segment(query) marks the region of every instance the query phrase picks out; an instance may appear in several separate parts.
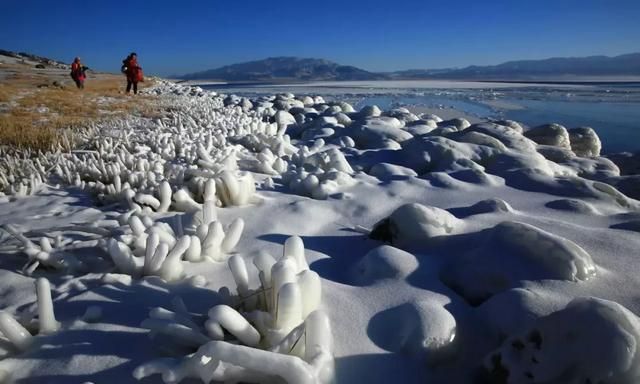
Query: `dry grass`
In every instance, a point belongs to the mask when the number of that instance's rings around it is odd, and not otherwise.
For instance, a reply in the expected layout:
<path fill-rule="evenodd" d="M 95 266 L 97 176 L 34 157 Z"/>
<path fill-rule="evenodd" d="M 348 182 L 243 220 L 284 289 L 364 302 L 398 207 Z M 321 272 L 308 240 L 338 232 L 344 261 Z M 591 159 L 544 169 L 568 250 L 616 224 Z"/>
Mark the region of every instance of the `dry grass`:
<path fill-rule="evenodd" d="M 122 76 L 108 75 L 90 76 L 85 83 L 85 89 L 79 91 L 68 78 L 65 88 L 51 87 L 54 78 L 35 73 L 24 73 L 16 72 L 0 84 L 0 144 L 39 150 L 49 149 L 61 141 L 60 129 L 81 129 L 96 121 L 130 114 L 153 116 L 160 114 L 152 96 L 128 95 L 124 93 L 125 82 Z M 140 84 L 142 89 L 151 85 L 150 82 Z M 42 87 L 43 83 L 50 86 Z"/>
<path fill-rule="evenodd" d="M 0 84 L 0 103 L 6 103 L 10 101 L 12 96 L 12 93 L 8 86 L 4 84 Z"/>

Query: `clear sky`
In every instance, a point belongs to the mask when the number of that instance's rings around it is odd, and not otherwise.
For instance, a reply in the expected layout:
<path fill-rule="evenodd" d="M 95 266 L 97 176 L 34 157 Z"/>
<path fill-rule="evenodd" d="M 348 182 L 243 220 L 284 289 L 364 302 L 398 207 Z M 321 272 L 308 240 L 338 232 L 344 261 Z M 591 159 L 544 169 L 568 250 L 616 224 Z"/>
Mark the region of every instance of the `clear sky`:
<path fill-rule="evenodd" d="M 253 0 L 121 0 L 0 0 L 0 48 L 28 52 L 67 61 L 78 55 L 92 68 L 117 72 L 122 59 L 131 51 L 136 51 L 145 72 L 166 75 L 214 68 L 223 65 L 275 56 L 293 56 L 322 58 L 375 71 L 421 68 L 459 67 L 473 64 L 486 65 L 516 59 L 534 59 L 560 56 L 613 55 L 640 51 L 640 0 L 458 0 L 440 1 L 418 0 L 327 0 L 317 1 L 295 0 L 259 1 Z"/>

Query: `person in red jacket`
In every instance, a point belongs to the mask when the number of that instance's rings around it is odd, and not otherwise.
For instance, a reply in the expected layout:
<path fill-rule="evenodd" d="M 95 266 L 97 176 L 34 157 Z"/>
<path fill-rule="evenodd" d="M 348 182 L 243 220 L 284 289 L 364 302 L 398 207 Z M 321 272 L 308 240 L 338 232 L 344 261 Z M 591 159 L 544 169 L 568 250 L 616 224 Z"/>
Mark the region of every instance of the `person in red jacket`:
<path fill-rule="evenodd" d="M 137 58 L 137 54 L 133 51 L 123 62 L 121 70 L 126 75 L 127 81 L 127 85 L 126 92 L 129 93 L 132 87 L 135 95 L 138 91 L 138 82 L 144 81 L 143 78 L 142 68 L 138 65 Z"/>
<path fill-rule="evenodd" d="M 84 81 L 86 77 L 85 71 L 87 67 L 83 66 L 81 62 L 79 57 L 76 57 L 71 65 L 71 71 L 70 75 L 76 84 L 79 89 L 84 89 Z"/>

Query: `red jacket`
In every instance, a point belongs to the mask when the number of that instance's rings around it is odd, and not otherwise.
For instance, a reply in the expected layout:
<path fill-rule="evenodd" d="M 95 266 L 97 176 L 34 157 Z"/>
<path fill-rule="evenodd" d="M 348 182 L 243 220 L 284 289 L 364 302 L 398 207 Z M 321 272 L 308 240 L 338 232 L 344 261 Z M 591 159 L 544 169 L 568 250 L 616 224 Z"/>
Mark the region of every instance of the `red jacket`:
<path fill-rule="evenodd" d="M 80 62 L 76 62 L 74 61 L 71 65 L 71 75 L 73 79 L 83 81 L 86 77 L 83 70 L 82 69 L 82 65 Z"/>
<path fill-rule="evenodd" d="M 138 82 L 142 81 L 142 70 L 137 63 L 137 59 L 133 58 L 129 58 L 124 61 L 124 65 L 127 67 L 125 73 L 128 81 L 134 82 Z"/>

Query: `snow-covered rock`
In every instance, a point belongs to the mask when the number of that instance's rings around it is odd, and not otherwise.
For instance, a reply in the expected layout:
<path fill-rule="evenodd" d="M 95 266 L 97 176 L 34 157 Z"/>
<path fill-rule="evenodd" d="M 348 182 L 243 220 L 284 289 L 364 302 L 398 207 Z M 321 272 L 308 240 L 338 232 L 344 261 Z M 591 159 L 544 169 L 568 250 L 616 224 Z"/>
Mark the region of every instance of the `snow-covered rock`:
<path fill-rule="evenodd" d="M 568 131 L 564 126 L 557 124 L 545 124 L 533 128 L 524 132 L 524 135 L 539 144 L 545 145 L 556 146 L 571 149 L 571 145 Z"/>
<path fill-rule="evenodd" d="M 571 148 L 578 156 L 591 157 L 595 157 L 600 156 L 600 153 L 602 146 L 600 139 L 592 127 L 580 127 L 568 130 Z"/>
<path fill-rule="evenodd" d="M 389 217 L 378 222 L 374 227 L 370 235 L 371 238 L 388 242 L 404 247 L 418 247 L 427 244 L 437 237 L 449 235 L 461 228 L 464 223 L 448 212 L 436 207 L 413 203 L 403 205 L 393 211 Z"/>
<path fill-rule="evenodd" d="M 587 280 L 595 276 L 597 270 L 596 265 L 590 255 L 582 247 L 567 239 L 547 232 L 528 224 L 519 222 L 507 221 L 480 233 L 481 239 L 479 244 L 467 254 L 452 262 L 443 276 L 446 283 L 472 303 L 482 302 L 496 293 L 509 289 L 522 280 L 556 279 L 577 282 Z"/>
<path fill-rule="evenodd" d="M 357 284 L 371 284 L 384 279 L 405 279 L 418 268 L 418 262 L 415 256 L 405 251 L 386 245 L 374 249 L 366 254 L 356 265 L 353 272 L 354 280 Z"/>
<path fill-rule="evenodd" d="M 632 384 L 640 381 L 640 361 L 639 357 L 640 327 L 640 320 L 627 309 L 617 303 L 595 298 L 580 298 L 574 300 L 565 308 L 535 321 L 531 328 L 521 334 L 512 336 L 505 341 L 502 346 L 488 355 L 485 360 L 484 365 L 491 375 L 509 384 L 562 382 L 567 383 L 609 383 Z"/>

